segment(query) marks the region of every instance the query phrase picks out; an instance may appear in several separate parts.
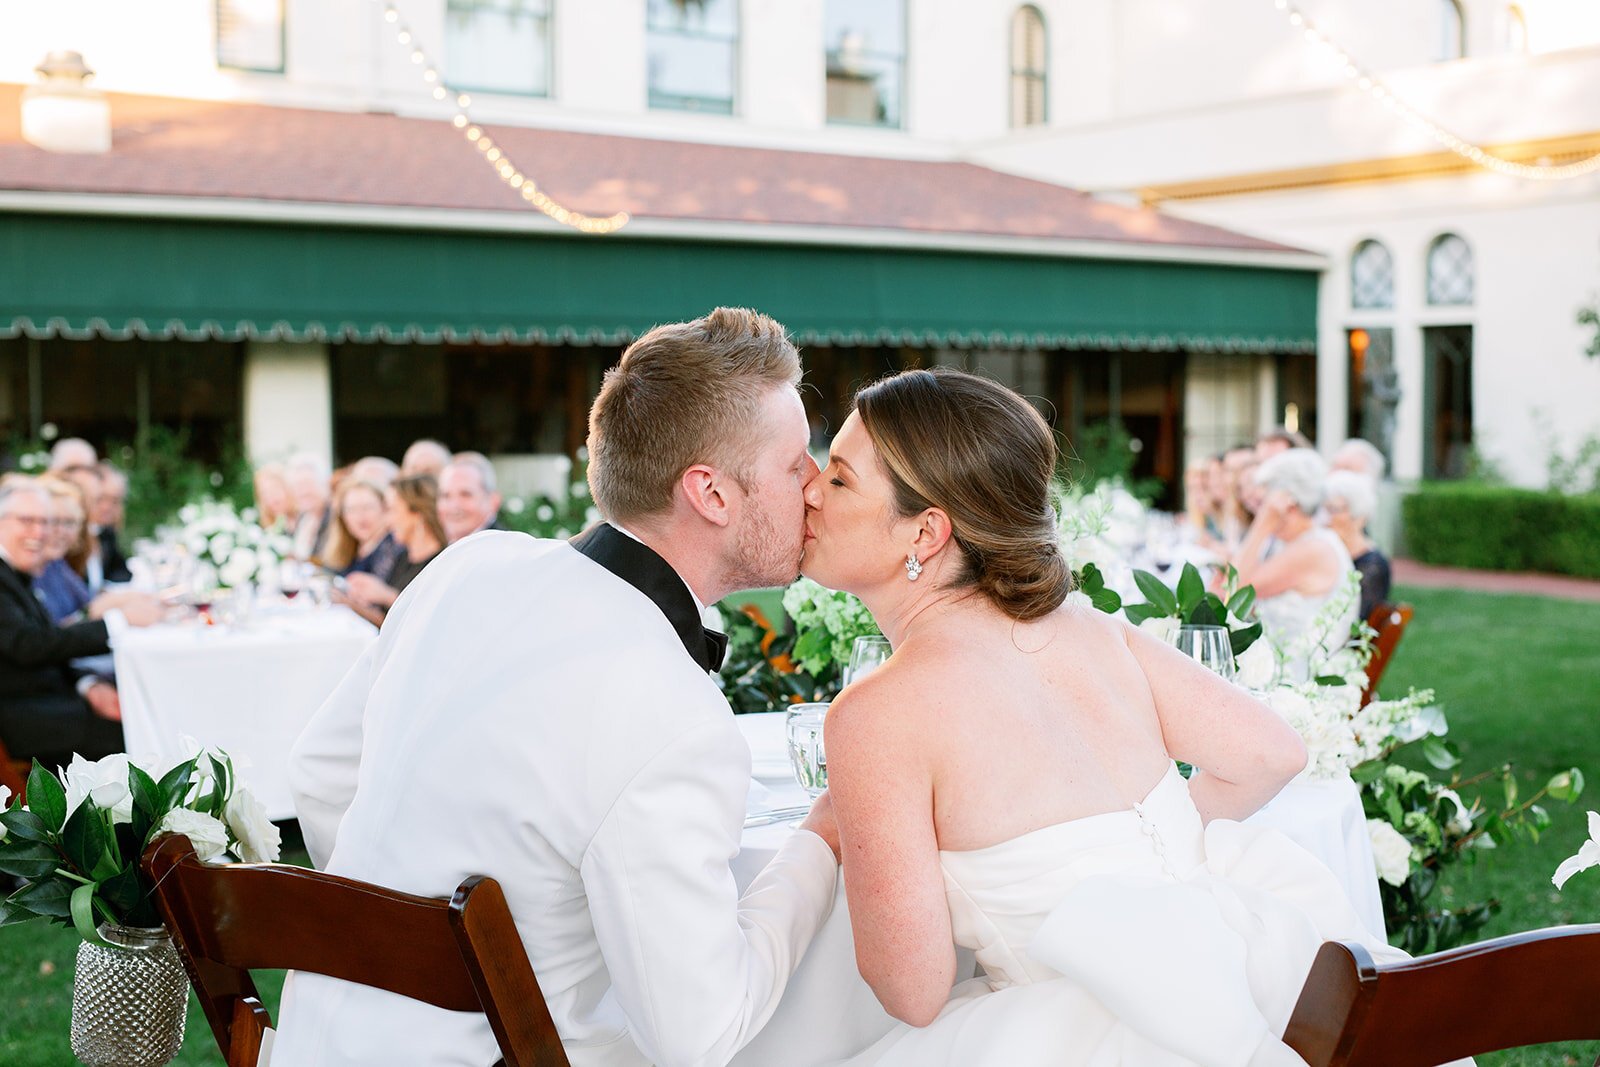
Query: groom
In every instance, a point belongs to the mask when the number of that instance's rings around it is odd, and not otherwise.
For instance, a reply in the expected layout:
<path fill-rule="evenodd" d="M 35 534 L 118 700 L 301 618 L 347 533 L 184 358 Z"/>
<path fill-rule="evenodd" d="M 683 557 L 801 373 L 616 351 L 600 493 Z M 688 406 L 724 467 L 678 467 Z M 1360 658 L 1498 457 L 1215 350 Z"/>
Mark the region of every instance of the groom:
<path fill-rule="evenodd" d="M 838 871 L 831 818 L 816 811 L 740 897 L 728 864 L 740 846 L 750 754 L 710 673 L 721 664 L 722 637 L 700 626 L 701 607 L 739 589 L 787 583 L 797 574 L 804 536 L 802 488 L 812 473 L 797 351 L 778 322 L 749 310 L 720 308 L 699 320 L 654 328 L 630 346 L 607 376 L 590 415 L 588 479 L 595 502 L 608 521 L 568 543 L 486 531 L 449 548 L 399 597 L 377 640 L 314 718 L 296 745 L 291 772 L 300 822 L 314 863 L 331 872 L 417 894 L 447 897 L 468 874 L 489 874 L 501 884 L 574 1067 L 724 1064 L 763 1026 L 834 899 Z M 484 1016 L 444 1011 L 398 996 L 301 972 L 287 986 L 273 1059 L 287 1064 L 492 1064 L 499 1054 Z"/>

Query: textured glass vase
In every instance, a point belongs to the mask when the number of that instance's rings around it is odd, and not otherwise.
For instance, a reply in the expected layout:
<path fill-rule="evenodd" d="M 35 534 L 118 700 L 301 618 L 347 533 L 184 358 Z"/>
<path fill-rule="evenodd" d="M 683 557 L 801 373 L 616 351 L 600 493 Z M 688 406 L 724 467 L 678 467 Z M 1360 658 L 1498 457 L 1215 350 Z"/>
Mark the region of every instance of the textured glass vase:
<path fill-rule="evenodd" d="M 184 1037 L 189 981 L 169 935 L 164 928 L 124 927 L 103 923 L 98 932 L 113 948 L 84 941 L 77 950 L 70 1043 L 75 1056 L 89 1067 L 158 1067 L 171 1061 L 179 1052 Z"/>

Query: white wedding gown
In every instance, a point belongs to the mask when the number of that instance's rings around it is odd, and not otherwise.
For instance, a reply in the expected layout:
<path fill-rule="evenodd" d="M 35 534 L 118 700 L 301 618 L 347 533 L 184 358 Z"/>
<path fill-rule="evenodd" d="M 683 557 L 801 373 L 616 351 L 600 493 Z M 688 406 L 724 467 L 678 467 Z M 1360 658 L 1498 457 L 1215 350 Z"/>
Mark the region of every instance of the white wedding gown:
<path fill-rule="evenodd" d="M 1142 802 L 1129 809 L 1048 826 L 984 849 L 940 853 L 955 941 L 974 950 L 985 975 L 958 986 L 938 1018 L 927 1028 L 900 1026 L 848 1062 L 849 1067 L 1031 1067 L 1304 1064 L 1280 1039 L 1315 955 L 1325 940 L 1360 941 L 1381 962 L 1406 956 L 1371 936 L 1327 867 L 1281 834 L 1221 819 L 1204 826 L 1181 776 L 1173 766 Z"/>

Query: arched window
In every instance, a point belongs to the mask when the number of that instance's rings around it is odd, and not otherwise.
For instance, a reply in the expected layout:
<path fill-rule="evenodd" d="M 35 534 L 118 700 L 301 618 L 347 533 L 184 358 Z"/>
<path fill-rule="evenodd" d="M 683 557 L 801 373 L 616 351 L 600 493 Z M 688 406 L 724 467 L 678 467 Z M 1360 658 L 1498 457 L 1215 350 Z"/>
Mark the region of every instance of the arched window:
<path fill-rule="evenodd" d="M 739 28 L 737 0 L 648 0 L 646 8 L 648 100 L 651 108 L 732 114 L 735 104 Z"/>
<path fill-rule="evenodd" d="M 1529 50 L 1528 28 L 1525 13 L 1519 4 L 1510 4 L 1505 11 L 1505 40 L 1507 53 L 1516 54 L 1526 54 Z"/>
<path fill-rule="evenodd" d="M 1010 54 L 1011 86 L 1011 127 L 1018 128 L 1043 124 L 1047 121 L 1048 51 L 1043 17 L 1038 8 L 1030 4 L 1019 7 L 1012 17 Z"/>
<path fill-rule="evenodd" d="M 1463 10 L 1458 0 L 1437 0 L 1438 8 L 1439 32 L 1437 58 L 1440 62 L 1463 58 L 1466 54 L 1465 31 L 1465 20 Z"/>
<path fill-rule="evenodd" d="M 906 62 L 906 0 L 825 0 L 825 24 L 826 116 L 829 123 L 897 127 L 902 124 L 903 86 Z"/>
<path fill-rule="evenodd" d="M 1395 307 L 1395 291 L 1393 258 L 1388 249 L 1377 240 L 1365 240 L 1357 246 L 1350 263 L 1351 305 L 1357 309 L 1386 309 Z"/>
<path fill-rule="evenodd" d="M 1429 305 L 1446 306 L 1471 305 L 1475 299 L 1475 271 L 1473 257 L 1470 247 L 1464 239 L 1454 234 L 1439 235 L 1430 245 L 1427 255 L 1427 301 Z"/>

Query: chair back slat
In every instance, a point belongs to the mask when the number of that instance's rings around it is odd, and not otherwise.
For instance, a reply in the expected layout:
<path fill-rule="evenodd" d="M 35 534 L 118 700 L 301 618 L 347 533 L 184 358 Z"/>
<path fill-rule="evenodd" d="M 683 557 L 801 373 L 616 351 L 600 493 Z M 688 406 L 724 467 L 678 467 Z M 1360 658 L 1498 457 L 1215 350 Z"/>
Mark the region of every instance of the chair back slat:
<path fill-rule="evenodd" d="M 1386 669 L 1405 630 L 1414 616 L 1414 607 L 1405 603 L 1392 604 L 1380 603 L 1373 609 L 1366 622 L 1376 633 L 1372 658 L 1367 667 L 1368 683 L 1361 700 L 1363 708 L 1376 698 L 1379 682 Z"/>
<path fill-rule="evenodd" d="M 1314 1067 L 1425 1067 L 1490 1052 L 1552 1042 L 1600 1039 L 1600 924 L 1530 931 L 1397 963 L 1376 965 L 1360 946 L 1329 942 L 1319 952 L 1283 1039 Z"/>
<path fill-rule="evenodd" d="M 234 1030 L 242 1002 L 258 996 L 249 972 L 254 969 L 289 969 L 312 972 L 406 996 L 447 1010 L 481 1012 L 489 1018 L 508 1067 L 564 1067 L 568 1063 L 500 887 L 490 878 L 468 878 L 449 901 L 411 895 L 316 871 L 279 864 L 210 865 L 200 862 L 187 838 L 172 834 L 151 844 L 143 860 L 154 884 L 156 905 L 172 934 L 223 1053 L 238 1047 Z"/>

